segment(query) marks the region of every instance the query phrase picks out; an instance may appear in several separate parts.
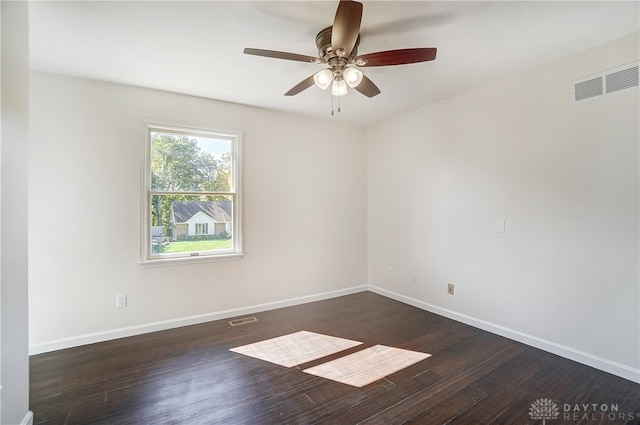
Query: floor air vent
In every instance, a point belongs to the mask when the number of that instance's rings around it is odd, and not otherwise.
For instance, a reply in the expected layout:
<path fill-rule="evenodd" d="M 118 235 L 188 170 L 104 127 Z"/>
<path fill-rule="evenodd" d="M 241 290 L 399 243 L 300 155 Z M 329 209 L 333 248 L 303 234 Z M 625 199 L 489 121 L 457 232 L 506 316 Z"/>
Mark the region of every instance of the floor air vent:
<path fill-rule="evenodd" d="M 629 88 L 638 87 L 639 83 L 639 63 L 637 62 L 625 66 L 602 72 L 598 74 L 572 81 L 571 84 L 571 103 L 577 103 L 592 98 L 617 92 Z"/>
<path fill-rule="evenodd" d="M 246 324 L 254 322 L 257 322 L 258 320 L 256 317 L 252 316 L 248 317 L 246 317 L 232 320 L 228 321 L 231 326 L 237 326 Z"/>

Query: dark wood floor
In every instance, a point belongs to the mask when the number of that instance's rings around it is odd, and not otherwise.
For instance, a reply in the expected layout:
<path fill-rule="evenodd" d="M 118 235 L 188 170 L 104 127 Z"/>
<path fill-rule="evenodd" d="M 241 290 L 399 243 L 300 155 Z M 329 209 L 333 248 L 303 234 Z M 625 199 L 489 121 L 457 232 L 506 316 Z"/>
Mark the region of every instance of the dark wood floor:
<path fill-rule="evenodd" d="M 547 419 L 545 424 L 640 424 L 640 385 L 562 358 L 368 292 L 338 298 L 256 314 L 259 322 L 233 327 L 223 320 L 39 355 L 31 356 L 31 409 L 35 415 L 35 424 L 308 424 L 543 424 L 543 419 L 534 420 L 529 417 L 530 406 L 539 399 L 552 399 L 561 414 L 555 419 Z M 381 344 L 431 353 L 432 357 L 366 387 L 356 388 L 303 373 L 302 369 L 327 360 L 322 360 L 289 369 L 231 352 L 230 348 L 298 331 L 305 330 L 357 340 L 365 343 L 347 352 Z M 564 404 L 582 409 L 565 419 Z M 617 408 L 614 419 L 600 411 Z M 581 404 L 588 404 L 586 414 Z"/>

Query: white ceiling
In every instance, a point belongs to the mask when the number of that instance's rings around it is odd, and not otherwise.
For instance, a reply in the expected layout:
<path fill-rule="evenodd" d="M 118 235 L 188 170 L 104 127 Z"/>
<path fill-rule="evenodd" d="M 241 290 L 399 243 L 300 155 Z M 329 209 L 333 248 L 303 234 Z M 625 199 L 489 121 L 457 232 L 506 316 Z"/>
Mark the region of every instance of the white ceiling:
<path fill-rule="evenodd" d="M 370 99 L 353 90 L 341 100 L 341 113 L 331 117 L 331 95 L 314 86 L 292 98 L 282 95 L 291 87 L 321 69 L 321 65 L 244 55 L 244 47 L 276 50 L 316 56 L 315 35 L 333 22 L 338 1 L 323 2 L 163 1 L 63 2 L 30 2 L 30 60 L 32 69 L 158 89 L 363 125 L 410 110 L 551 61 L 607 42 L 639 30 L 639 2 L 589 1 L 556 2 L 487 1 L 364 1 L 359 54 L 399 48 L 438 47 L 437 59 L 432 62 L 389 67 L 361 68 L 376 84 L 383 93 Z"/>

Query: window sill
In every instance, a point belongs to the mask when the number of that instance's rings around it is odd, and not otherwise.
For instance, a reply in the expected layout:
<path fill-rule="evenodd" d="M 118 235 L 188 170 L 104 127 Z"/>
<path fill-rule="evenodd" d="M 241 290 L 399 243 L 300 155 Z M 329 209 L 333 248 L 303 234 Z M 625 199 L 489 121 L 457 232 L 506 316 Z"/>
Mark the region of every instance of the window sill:
<path fill-rule="evenodd" d="M 231 254 L 208 255 L 183 257 L 163 258 L 144 260 L 142 260 L 138 263 L 143 267 L 154 267 L 169 266 L 190 264 L 211 262 L 234 261 L 240 260 L 244 257 L 244 253 L 229 253 Z"/>

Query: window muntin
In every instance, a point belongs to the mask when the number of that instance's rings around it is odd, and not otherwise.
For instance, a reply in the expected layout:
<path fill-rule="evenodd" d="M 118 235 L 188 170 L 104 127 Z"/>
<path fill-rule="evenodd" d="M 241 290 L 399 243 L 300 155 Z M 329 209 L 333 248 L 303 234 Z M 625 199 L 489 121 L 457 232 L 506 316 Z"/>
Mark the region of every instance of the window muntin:
<path fill-rule="evenodd" d="M 149 261 L 206 258 L 210 259 L 242 256 L 239 191 L 240 137 L 238 133 L 145 123 L 145 176 L 142 260 Z"/>

